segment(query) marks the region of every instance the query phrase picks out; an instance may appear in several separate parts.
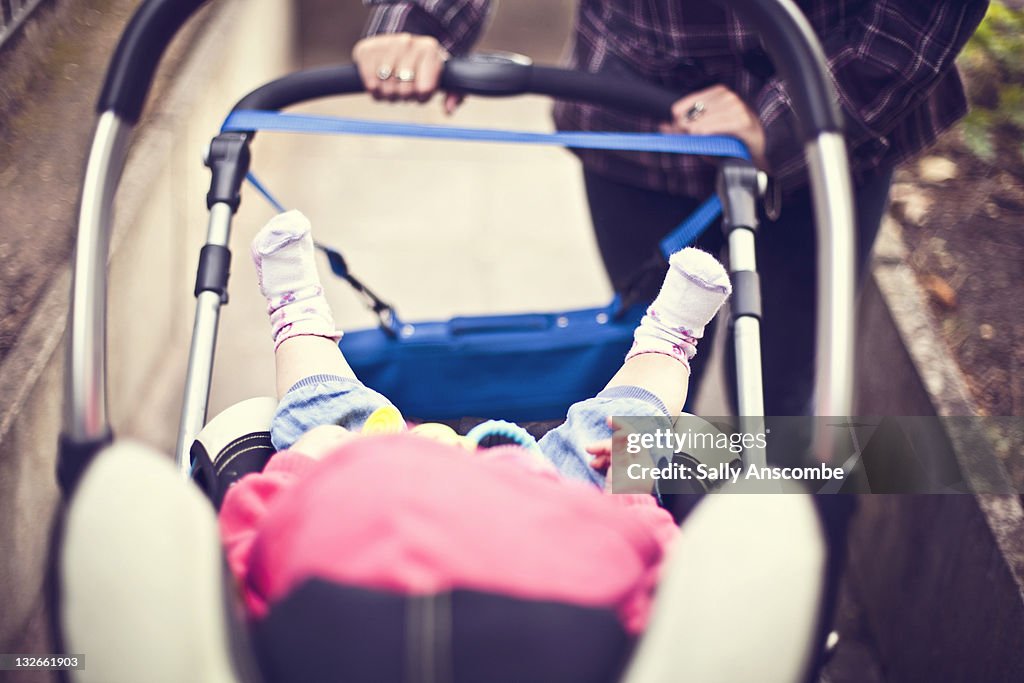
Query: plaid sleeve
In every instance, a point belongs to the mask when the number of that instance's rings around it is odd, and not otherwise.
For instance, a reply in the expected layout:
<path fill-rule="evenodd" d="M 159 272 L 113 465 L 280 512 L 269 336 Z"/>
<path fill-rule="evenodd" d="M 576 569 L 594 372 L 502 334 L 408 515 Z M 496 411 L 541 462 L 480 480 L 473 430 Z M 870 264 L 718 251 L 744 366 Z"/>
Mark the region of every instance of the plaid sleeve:
<path fill-rule="evenodd" d="M 921 106 L 940 82 L 948 78 L 956 78 L 954 60 L 985 14 L 989 0 L 941 0 L 933 3 L 916 0 L 880 0 L 866 3 L 859 19 L 839 35 L 821 36 L 845 119 L 847 139 L 854 173 L 876 167 L 888 151 L 891 141 L 888 137 L 907 115 Z M 759 93 L 755 105 L 765 133 L 767 158 L 772 172 L 784 188 L 792 188 L 806 180 L 802 143 L 797 137 L 796 118 L 784 84 L 777 78 L 771 78 Z M 941 120 L 950 123 L 964 113 L 960 104 L 959 110 Z M 926 131 L 936 136 L 941 130 Z"/>
<path fill-rule="evenodd" d="M 364 0 L 364 4 L 372 9 L 365 32 L 367 36 L 390 33 L 406 32 L 433 36 L 452 54 L 464 54 L 469 51 L 482 32 L 491 6 L 490 0 Z"/>

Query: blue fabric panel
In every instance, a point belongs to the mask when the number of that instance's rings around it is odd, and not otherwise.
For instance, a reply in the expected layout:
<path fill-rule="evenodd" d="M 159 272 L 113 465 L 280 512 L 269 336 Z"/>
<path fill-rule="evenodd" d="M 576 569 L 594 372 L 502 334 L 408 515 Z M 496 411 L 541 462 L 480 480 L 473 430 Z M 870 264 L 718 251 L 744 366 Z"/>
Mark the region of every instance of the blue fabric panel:
<path fill-rule="evenodd" d="M 449 321 L 421 322 L 405 327 L 399 338 L 391 338 L 378 328 L 347 332 L 339 345 L 359 378 L 369 387 L 387 396 L 406 416 L 439 420 L 470 416 L 521 421 L 564 419 L 570 404 L 596 395 L 618 369 L 632 342 L 632 333 L 645 309 L 636 306 L 617 319 L 610 318 L 608 307 L 569 311 L 569 312 L 456 318 Z"/>

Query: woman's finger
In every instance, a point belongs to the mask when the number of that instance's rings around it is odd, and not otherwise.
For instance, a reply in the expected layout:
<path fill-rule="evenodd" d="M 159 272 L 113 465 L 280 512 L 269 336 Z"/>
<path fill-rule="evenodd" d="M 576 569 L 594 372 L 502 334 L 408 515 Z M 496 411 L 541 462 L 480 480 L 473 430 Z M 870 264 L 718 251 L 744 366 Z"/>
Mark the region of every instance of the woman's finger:
<path fill-rule="evenodd" d="M 453 114 L 463 101 L 464 97 L 462 94 L 454 93 L 446 93 L 443 104 L 444 112 L 449 116 Z"/>
<path fill-rule="evenodd" d="M 380 68 L 378 76 L 381 81 L 380 91 L 384 99 L 391 101 L 399 99 L 401 90 L 400 75 L 412 67 L 408 52 L 411 37 L 407 34 L 393 35 L 394 40 L 388 42 L 379 62 Z"/>
<path fill-rule="evenodd" d="M 688 134 L 697 134 L 697 124 L 709 118 L 720 116 L 732 106 L 732 99 L 739 99 L 725 86 L 717 85 L 709 88 L 686 95 L 675 102 L 672 107 L 673 118 L 670 130 L 665 131 Z"/>
<path fill-rule="evenodd" d="M 357 67 L 366 92 L 378 99 L 381 94 L 381 81 L 378 75 L 382 62 L 382 53 L 387 43 L 382 41 L 380 36 L 361 40 L 353 47 L 352 58 Z"/>
<path fill-rule="evenodd" d="M 392 77 L 394 98 L 401 100 L 411 99 L 415 93 L 415 83 L 420 65 L 420 53 L 410 44 L 396 56 L 396 61 Z"/>
<path fill-rule="evenodd" d="M 419 46 L 420 57 L 417 65 L 414 86 L 414 95 L 419 101 L 424 102 L 428 100 L 438 88 L 441 74 L 448 56 L 446 51 L 440 46 L 435 43 L 425 42 Z"/>

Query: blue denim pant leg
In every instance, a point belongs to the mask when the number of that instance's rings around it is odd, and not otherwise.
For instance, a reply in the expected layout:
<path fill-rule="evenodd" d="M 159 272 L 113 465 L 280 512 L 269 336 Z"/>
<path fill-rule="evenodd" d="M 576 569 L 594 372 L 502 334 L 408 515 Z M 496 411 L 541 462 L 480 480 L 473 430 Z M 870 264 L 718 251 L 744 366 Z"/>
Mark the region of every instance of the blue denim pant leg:
<path fill-rule="evenodd" d="M 271 423 L 271 440 L 277 451 L 291 447 L 300 436 L 314 427 L 325 425 L 338 425 L 354 431 L 359 431 L 371 413 L 380 407 L 393 405 L 388 399 L 354 379 L 335 375 L 321 374 L 304 378 L 291 387 L 281 400 Z"/>
<path fill-rule="evenodd" d="M 611 437 L 613 432 L 606 422 L 609 416 L 671 417 L 664 405 L 653 393 L 636 386 L 620 386 L 606 389 L 594 397 L 577 403 L 570 407 L 565 422 L 545 435 L 539 442 L 540 449 L 555 466 L 562 476 L 591 483 L 603 489 L 606 476 L 590 466 L 591 456 L 585 450 L 586 446 Z"/>

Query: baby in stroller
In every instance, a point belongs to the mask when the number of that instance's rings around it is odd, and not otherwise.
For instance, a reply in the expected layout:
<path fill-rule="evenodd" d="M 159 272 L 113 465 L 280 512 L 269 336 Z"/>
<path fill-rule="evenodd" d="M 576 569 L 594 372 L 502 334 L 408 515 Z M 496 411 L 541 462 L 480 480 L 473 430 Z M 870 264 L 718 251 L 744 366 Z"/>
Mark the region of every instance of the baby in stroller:
<path fill-rule="evenodd" d="M 230 567 L 242 590 L 267 672 L 299 677 L 399 681 L 411 670 L 457 680 L 616 680 L 646 622 L 661 563 L 678 530 L 670 515 L 648 494 L 607 495 L 614 416 L 678 416 L 685 400 L 691 359 L 704 329 L 732 290 L 724 269 L 712 256 L 692 248 L 673 254 L 662 289 L 639 325 L 623 365 L 601 393 L 572 406 L 564 423 L 537 441 L 508 424 L 495 426 L 511 443 L 483 449 L 437 424 L 409 428 L 389 400 L 360 383 L 338 349 L 339 338 L 317 274 L 309 221 L 294 210 L 273 218 L 256 237 L 251 248 L 273 329 L 279 406 L 270 430 L 277 453 L 262 472 L 245 477 L 226 493 L 219 520 Z"/>

